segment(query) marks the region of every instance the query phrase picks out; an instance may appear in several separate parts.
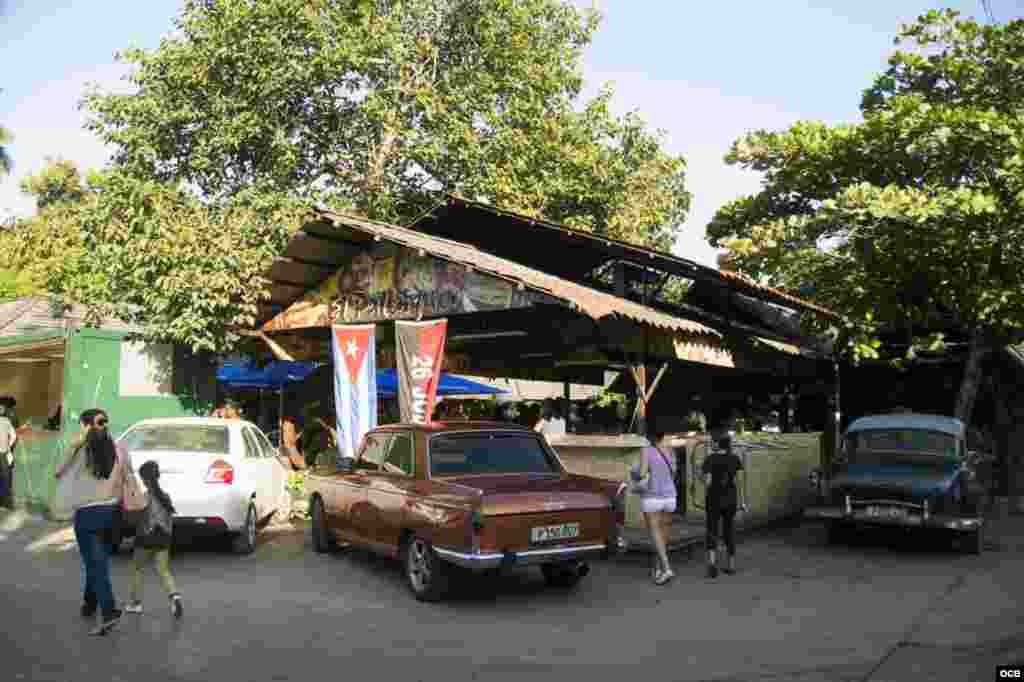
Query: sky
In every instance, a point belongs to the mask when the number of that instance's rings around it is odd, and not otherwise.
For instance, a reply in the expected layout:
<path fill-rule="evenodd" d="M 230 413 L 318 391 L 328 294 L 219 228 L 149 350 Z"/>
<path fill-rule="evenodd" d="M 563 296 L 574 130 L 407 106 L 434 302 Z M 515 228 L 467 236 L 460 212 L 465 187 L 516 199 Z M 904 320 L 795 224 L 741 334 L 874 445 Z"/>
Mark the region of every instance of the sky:
<path fill-rule="evenodd" d="M 613 82 L 617 112 L 639 111 L 653 128 L 664 130 L 664 147 L 687 160 L 688 188 L 694 195 L 691 211 L 673 250 L 677 255 L 713 265 L 716 253 L 705 241 L 704 230 L 717 208 L 730 200 L 758 191 L 759 175 L 727 166 L 723 159 L 732 142 L 750 129 L 781 130 L 801 119 L 821 120 L 829 124 L 858 121 L 860 94 L 884 67 L 898 26 L 931 9 L 950 7 L 984 20 L 981 0 L 744 0 L 733 2 L 682 0 L 596 0 L 604 19 L 585 58 L 586 95 L 594 95 L 602 83 Z M 115 53 L 128 47 L 156 47 L 184 2 L 177 0 L 0 0 L 0 124 L 12 132 L 13 174 L 0 180 L 0 222 L 10 215 L 31 215 L 35 203 L 17 189 L 21 178 L 39 171 L 48 156 L 74 160 L 82 170 L 103 165 L 109 152 L 82 126 L 84 118 L 77 105 L 88 82 L 107 90 L 124 89 L 125 68 L 116 61 Z M 990 0 L 991 11 L 999 22 L 1024 16 L 1024 0 Z M 578 5 L 591 6 L 590 0 L 574 0 Z"/>

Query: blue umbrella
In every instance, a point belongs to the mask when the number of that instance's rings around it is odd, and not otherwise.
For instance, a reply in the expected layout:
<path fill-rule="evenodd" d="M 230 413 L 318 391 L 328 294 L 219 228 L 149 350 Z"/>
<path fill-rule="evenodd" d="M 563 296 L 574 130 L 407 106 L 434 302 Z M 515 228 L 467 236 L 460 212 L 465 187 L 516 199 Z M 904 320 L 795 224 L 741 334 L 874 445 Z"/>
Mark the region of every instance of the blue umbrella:
<path fill-rule="evenodd" d="M 459 395 L 492 395 L 506 393 L 505 390 L 476 382 L 451 374 L 442 372 L 438 387 L 437 394 L 442 396 Z M 378 395 L 382 397 L 395 397 L 398 392 L 397 372 L 393 369 L 380 369 L 377 373 L 377 381 Z"/>
<path fill-rule="evenodd" d="M 218 382 L 232 388 L 246 388 L 279 390 L 287 384 L 302 381 L 318 367 L 317 363 L 278 361 L 270 363 L 261 368 L 250 362 L 224 363 L 217 371 L 216 376 Z M 442 396 L 459 395 L 491 395 L 507 393 L 505 390 L 479 383 L 448 373 L 441 373 L 437 394 Z M 379 369 L 377 373 L 377 383 L 378 395 L 382 397 L 395 397 L 398 392 L 397 375 L 395 369 Z"/>
<path fill-rule="evenodd" d="M 300 362 L 276 361 L 260 367 L 250 362 L 242 362 L 226 363 L 219 367 L 216 374 L 216 378 L 218 382 L 234 388 L 249 388 L 279 390 L 286 384 L 303 380 L 316 369 L 317 364 L 312 362 Z"/>

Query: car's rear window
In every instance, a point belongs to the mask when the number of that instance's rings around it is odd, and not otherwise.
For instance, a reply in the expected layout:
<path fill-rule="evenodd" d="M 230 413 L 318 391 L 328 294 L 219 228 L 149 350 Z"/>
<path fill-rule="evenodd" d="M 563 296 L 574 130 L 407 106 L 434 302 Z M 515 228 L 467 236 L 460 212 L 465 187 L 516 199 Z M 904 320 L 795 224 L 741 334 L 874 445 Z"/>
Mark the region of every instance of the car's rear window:
<path fill-rule="evenodd" d="M 545 450 L 537 437 L 531 433 L 473 433 L 465 434 L 437 435 L 430 439 L 429 448 L 430 470 L 432 476 L 442 476 L 484 474 L 532 473 L 553 473 L 558 471 L 556 463 Z"/>
<path fill-rule="evenodd" d="M 132 452 L 169 451 L 220 454 L 229 454 L 229 432 L 227 427 L 207 425 L 182 424 L 180 425 L 163 425 L 138 428 L 125 435 L 123 441 L 127 448 Z"/>

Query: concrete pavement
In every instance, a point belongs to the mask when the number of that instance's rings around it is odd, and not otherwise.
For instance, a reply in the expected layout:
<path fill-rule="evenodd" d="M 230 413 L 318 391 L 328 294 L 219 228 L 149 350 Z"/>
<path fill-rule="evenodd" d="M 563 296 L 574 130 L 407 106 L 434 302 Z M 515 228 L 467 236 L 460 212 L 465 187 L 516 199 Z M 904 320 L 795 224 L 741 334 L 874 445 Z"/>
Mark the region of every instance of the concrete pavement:
<path fill-rule="evenodd" d="M 85 682 L 119 680 L 309 680 L 369 673 L 381 680 L 549 680 L 616 680 L 639 675 L 661 680 L 852 680 L 986 680 L 997 662 L 1024 660 L 1024 629 L 1017 615 L 1024 596 L 1024 518 L 1007 520 L 993 535 L 992 551 L 978 557 L 960 555 L 940 542 L 909 542 L 900 535 L 863 538 L 849 545 L 827 546 L 820 528 L 806 524 L 749 534 L 740 542 L 738 576 L 705 580 L 702 563 L 676 553 L 678 579 L 662 589 L 649 583 L 646 557 L 633 555 L 595 565 L 592 574 L 573 592 L 548 589 L 536 570 L 518 571 L 496 579 L 464 579 L 449 602 L 430 605 L 412 600 L 397 564 L 347 549 L 329 556 L 312 553 L 307 536 L 279 526 L 262 536 L 256 554 L 246 557 L 231 556 L 214 543 L 197 543 L 175 553 L 171 567 L 187 600 L 184 620 L 172 621 L 154 573 L 147 576 L 146 615 L 127 618 L 111 637 L 93 638 L 77 614 L 80 584 L 77 550 L 67 529 L 15 515 L 0 517 L 0 607 L 6 619 L 0 646 L 0 679 Z M 126 598 L 130 562 L 121 556 L 112 562 L 117 597 Z"/>

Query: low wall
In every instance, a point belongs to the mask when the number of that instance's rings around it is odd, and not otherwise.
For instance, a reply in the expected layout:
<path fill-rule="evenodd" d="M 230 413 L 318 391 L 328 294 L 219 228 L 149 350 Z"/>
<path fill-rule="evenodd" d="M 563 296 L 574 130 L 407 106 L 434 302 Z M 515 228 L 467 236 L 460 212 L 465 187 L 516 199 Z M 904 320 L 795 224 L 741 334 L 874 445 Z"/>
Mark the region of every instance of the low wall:
<path fill-rule="evenodd" d="M 734 448 L 744 461 L 747 499 L 752 514 L 768 517 L 784 515 L 798 511 L 813 500 L 814 492 L 809 481 L 809 473 L 820 464 L 820 433 L 779 434 L 759 433 L 748 433 L 734 436 Z M 705 453 L 702 444 L 689 451 L 690 499 L 694 502 L 692 510 L 696 516 L 703 516 L 704 486 L 699 474 Z"/>
<path fill-rule="evenodd" d="M 735 436 L 738 452 L 743 456 L 747 473 L 747 494 L 752 513 L 767 516 L 781 516 L 798 511 L 814 498 L 808 477 L 812 469 L 820 465 L 820 433 L 786 434 L 752 433 Z M 547 437 L 569 472 L 611 480 L 628 481 L 630 467 L 639 461 L 646 439 L 633 435 L 604 436 L 596 435 L 580 436 L 568 435 Z M 674 440 L 680 459 L 685 451 L 688 508 L 687 513 L 698 518 L 703 516 L 704 487 L 700 475 L 700 467 L 705 454 L 703 435 L 687 434 Z M 644 527 L 638 496 L 628 492 L 626 507 L 626 526 L 631 527 Z"/>
<path fill-rule="evenodd" d="M 50 514 L 51 502 L 55 496 L 57 483 L 54 474 L 63 452 L 63 438 L 60 432 L 22 428 L 19 432 L 18 444 L 15 449 L 14 490 L 14 502 L 16 506 L 45 514 Z"/>

